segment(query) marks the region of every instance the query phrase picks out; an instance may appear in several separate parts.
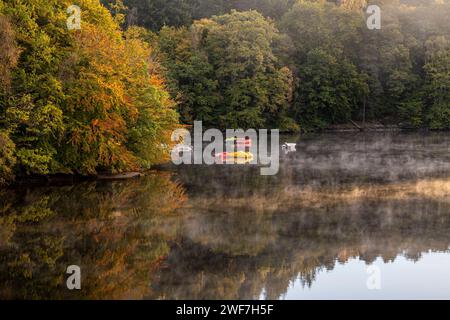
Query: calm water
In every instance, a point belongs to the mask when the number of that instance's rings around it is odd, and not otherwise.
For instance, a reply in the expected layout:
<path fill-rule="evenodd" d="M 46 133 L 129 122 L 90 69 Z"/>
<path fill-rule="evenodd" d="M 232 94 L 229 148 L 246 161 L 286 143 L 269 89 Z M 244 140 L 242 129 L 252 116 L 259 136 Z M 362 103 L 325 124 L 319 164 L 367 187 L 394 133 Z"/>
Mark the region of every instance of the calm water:
<path fill-rule="evenodd" d="M 261 177 L 256 166 L 185 166 L 152 173 L 138 180 L 106 182 L 88 182 L 72 185 L 31 187 L 0 191 L 0 298 L 119 299 L 353 299 L 450 298 L 450 134 L 350 134 L 286 137 L 281 140 L 298 143 L 298 152 L 282 156 L 280 173 L 273 177 Z M 82 271 L 82 291 L 69 291 L 66 287 L 66 267 L 79 264 Z M 379 274 L 380 290 L 368 290 L 372 270 Z"/>

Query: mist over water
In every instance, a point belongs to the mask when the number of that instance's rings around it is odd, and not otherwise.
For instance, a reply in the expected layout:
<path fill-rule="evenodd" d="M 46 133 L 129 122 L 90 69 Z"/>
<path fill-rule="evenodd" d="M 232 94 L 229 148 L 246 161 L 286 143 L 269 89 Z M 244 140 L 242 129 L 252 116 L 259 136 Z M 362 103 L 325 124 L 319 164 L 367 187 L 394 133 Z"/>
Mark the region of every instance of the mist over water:
<path fill-rule="evenodd" d="M 0 196 L 0 298 L 72 298 L 226 299 L 390 298 L 450 298 L 450 219 L 450 136 L 446 133 L 411 134 L 399 133 L 354 133 L 282 137 L 281 142 L 297 142 L 297 152 L 282 155 L 279 175 L 261 177 L 258 166 L 172 166 L 165 172 L 154 172 L 141 179 L 109 182 L 99 181 L 63 186 L 22 187 L 5 191 Z M 73 292 L 65 289 L 65 267 L 74 264 L 80 265 L 83 273 L 83 291 Z M 381 290 L 367 290 L 367 265 L 377 265 L 381 271 Z"/>
<path fill-rule="evenodd" d="M 450 172 L 450 150 L 449 139 L 443 134 L 428 134 L 380 133 L 364 135 L 352 134 L 331 135 L 325 136 L 321 139 L 312 138 L 299 141 L 299 149 L 303 150 L 303 154 L 296 155 L 295 160 L 291 162 L 290 167 L 306 169 L 315 173 L 327 174 L 333 172 L 338 172 L 344 177 L 357 180 L 358 176 L 369 181 L 395 182 L 401 180 L 445 175 Z"/>

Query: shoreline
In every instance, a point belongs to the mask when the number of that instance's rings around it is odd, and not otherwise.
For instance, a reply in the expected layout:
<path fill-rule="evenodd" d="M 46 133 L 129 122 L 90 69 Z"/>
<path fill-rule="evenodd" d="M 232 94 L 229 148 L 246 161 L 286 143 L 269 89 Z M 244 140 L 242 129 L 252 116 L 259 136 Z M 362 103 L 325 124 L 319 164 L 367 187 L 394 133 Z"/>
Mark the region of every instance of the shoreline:
<path fill-rule="evenodd" d="M 4 190 L 10 188 L 19 187 L 25 185 L 36 185 L 40 184 L 49 185 L 70 184 L 88 181 L 120 181 L 138 179 L 152 173 L 156 172 L 161 173 L 171 171 L 164 168 L 166 163 L 152 166 L 152 169 L 147 169 L 139 171 L 134 171 L 112 174 L 101 172 L 95 175 L 65 174 L 56 174 L 37 176 L 39 175 L 29 176 L 19 176 L 13 181 L 10 184 L 0 187 L 0 190 Z M 354 126 L 352 128 L 347 125 L 340 125 L 332 128 L 328 128 L 323 130 L 308 133 L 288 134 L 287 135 L 307 136 L 310 134 L 319 134 L 323 133 L 330 134 L 334 133 L 338 134 L 353 133 L 359 133 L 363 134 L 370 133 L 380 133 L 384 132 L 389 133 L 418 133 L 449 132 L 449 130 L 415 129 L 409 129 L 397 127 L 371 128 L 367 128 L 364 130 L 360 130 Z"/>
<path fill-rule="evenodd" d="M 0 190 L 5 190 L 9 188 L 14 188 L 26 185 L 32 186 L 35 185 L 48 185 L 50 186 L 67 185 L 84 182 L 103 181 L 120 181 L 138 179 L 152 173 L 159 172 L 163 172 L 163 170 L 152 169 L 150 170 L 135 171 L 116 174 L 111 174 L 101 173 L 94 175 L 87 176 L 76 174 L 59 174 L 36 176 L 24 176 L 18 177 L 8 185 L 1 187 Z"/>

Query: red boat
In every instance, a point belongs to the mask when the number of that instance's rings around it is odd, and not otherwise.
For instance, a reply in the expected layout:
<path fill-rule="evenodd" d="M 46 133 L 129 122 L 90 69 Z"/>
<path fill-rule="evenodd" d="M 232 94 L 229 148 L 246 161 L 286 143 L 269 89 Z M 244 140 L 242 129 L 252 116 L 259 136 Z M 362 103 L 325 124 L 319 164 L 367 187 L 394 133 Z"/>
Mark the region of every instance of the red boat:
<path fill-rule="evenodd" d="M 228 142 L 232 142 L 236 144 L 236 145 L 250 147 L 252 146 L 252 140 L 249 138 L 237 138 L 235 137 L 233 138 L 225 140 Z"/>

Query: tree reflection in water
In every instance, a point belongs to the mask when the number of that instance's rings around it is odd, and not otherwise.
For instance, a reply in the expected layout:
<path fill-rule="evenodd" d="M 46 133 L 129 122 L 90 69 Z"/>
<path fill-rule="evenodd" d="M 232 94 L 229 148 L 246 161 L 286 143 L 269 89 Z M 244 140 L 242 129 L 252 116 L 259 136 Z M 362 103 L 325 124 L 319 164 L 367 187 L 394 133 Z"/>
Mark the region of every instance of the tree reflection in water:
<path fill-rule="evenodd" d="M 302 190 L 285 190 L 270 197 L 249 196 L 244 199 L 224 198 L 210 199 L 212 205 L 205 203 L 184 213 L 183 243 L 172 249 L 164 264 L 165 268 L 160 273 L 160 280 L 155 283 L 154 292 L 161 292 L 163 298 L 194 299 L 220 298 L 229 299 L 256 299 L 264 291 L 269 299 L 277 299 L 286 292 L 291 282 L 299 277 L 307 287 L 311 285 L 318 271 L 325 269 L 332 270 L 337 262 L 346 263 L 350 258 L 358 257 L 368 263 L 374 262 L 378 256 L 385 261 L 394 261 L 400 254 L 412 260 L 418 260 L 423 252 L 434 251 L 448 251 L 450 244 L 450 179 L 384 185 L 378 189 L 372 186 L 347 187 L 345 191 L 338 187 L 312 191 Z M 275 201 L 280 201 L 285 204 L 274 208 Z"/>
<path fill-rule="evenodd" d="M 393 261 L 400 254 L 416 262 L 427 251 L 448 251 L 450 239 L 450 137 L 446 134 L 380 134 L 365 135 L 344 134 L 306 137 L 298 140 L 297 153 L 287 155 L 282 161 L 280 174 L 274 177 L 260 177 L 255 168 L 189 167 L 179 171 L 179 180 L 187 187 L 190 207 L 183 210 L 183 240 L 172 249 L 153 285 L 155 295 L 148 298 L 205 299 L 258 299 L 264 291 L 267 298 L 275 299 L 285 294 L 293 280 L 300 278 L 305 286 L 310 286 L 321 269 L 332 270 L 338 262 L 344 263 L 356 256 L 370 264 L 380 257 L 385 261 Z"/>
<path fill-rule="evenodd" d="M 301 140 L 296 154 L 289 154 L 282 160 L 280 174 L 273 177 L 260 177 L 258 168 L 247 166 L 176 167 L 173 174 L 159 172 L 137 180 L 110 182 L 88 182 L 71 186 L 43 187 L 3 191 L 0 202 L 0 297 L 7 298 L 120 299 L 124 298 L 179 299 L 256 299 L 264 292 L 267 298 L 278 298 L 286 293 L 292 281 L 300 278 L 305 286 L 310 286 L 320 270 L 331 270 L 339 263 L 345 263 L 355 256 L 370 264 L 380 256 L 384 261 L 394 261 L 400 255 L 417 262 L 425 251 L 448 252 L 450 241 L 450 169 L 449 138 L 444 135 L 419 136 L 415 135 L 347 136 L 336 137 L 314 137 Z M 68 291 L 65 286 L 65 267 L 76 263 L 82 267 L 82 291 Z"/>
<path fill-rule="evenodd" d="M 177 228 L 177 217 L 173 212 L 185 202 L 184 190 L 180 185 L 172 182 L 169 174 L 159 174 L 136 180 L 112 182 L 90 182 L 64 187 L 47 187 L 3 192 L 1 199 L 2 214 L 0 221 L 1 248 L 0 279 L 0 297 L 5 298 L 26 298 L 39 299 L 44 298 L 71 299 L 75 298 L 94 299 L 108 298 L 112 299 L 139 298 L 149 293 L 149 286 L 151 275 L 159 266 L 169 251 L 168 241 L 174 239 Z M 82 271 L 82 291 L 69 291 L 66 287 L 66 267 L 74 264 L 80 266 Z"/>

